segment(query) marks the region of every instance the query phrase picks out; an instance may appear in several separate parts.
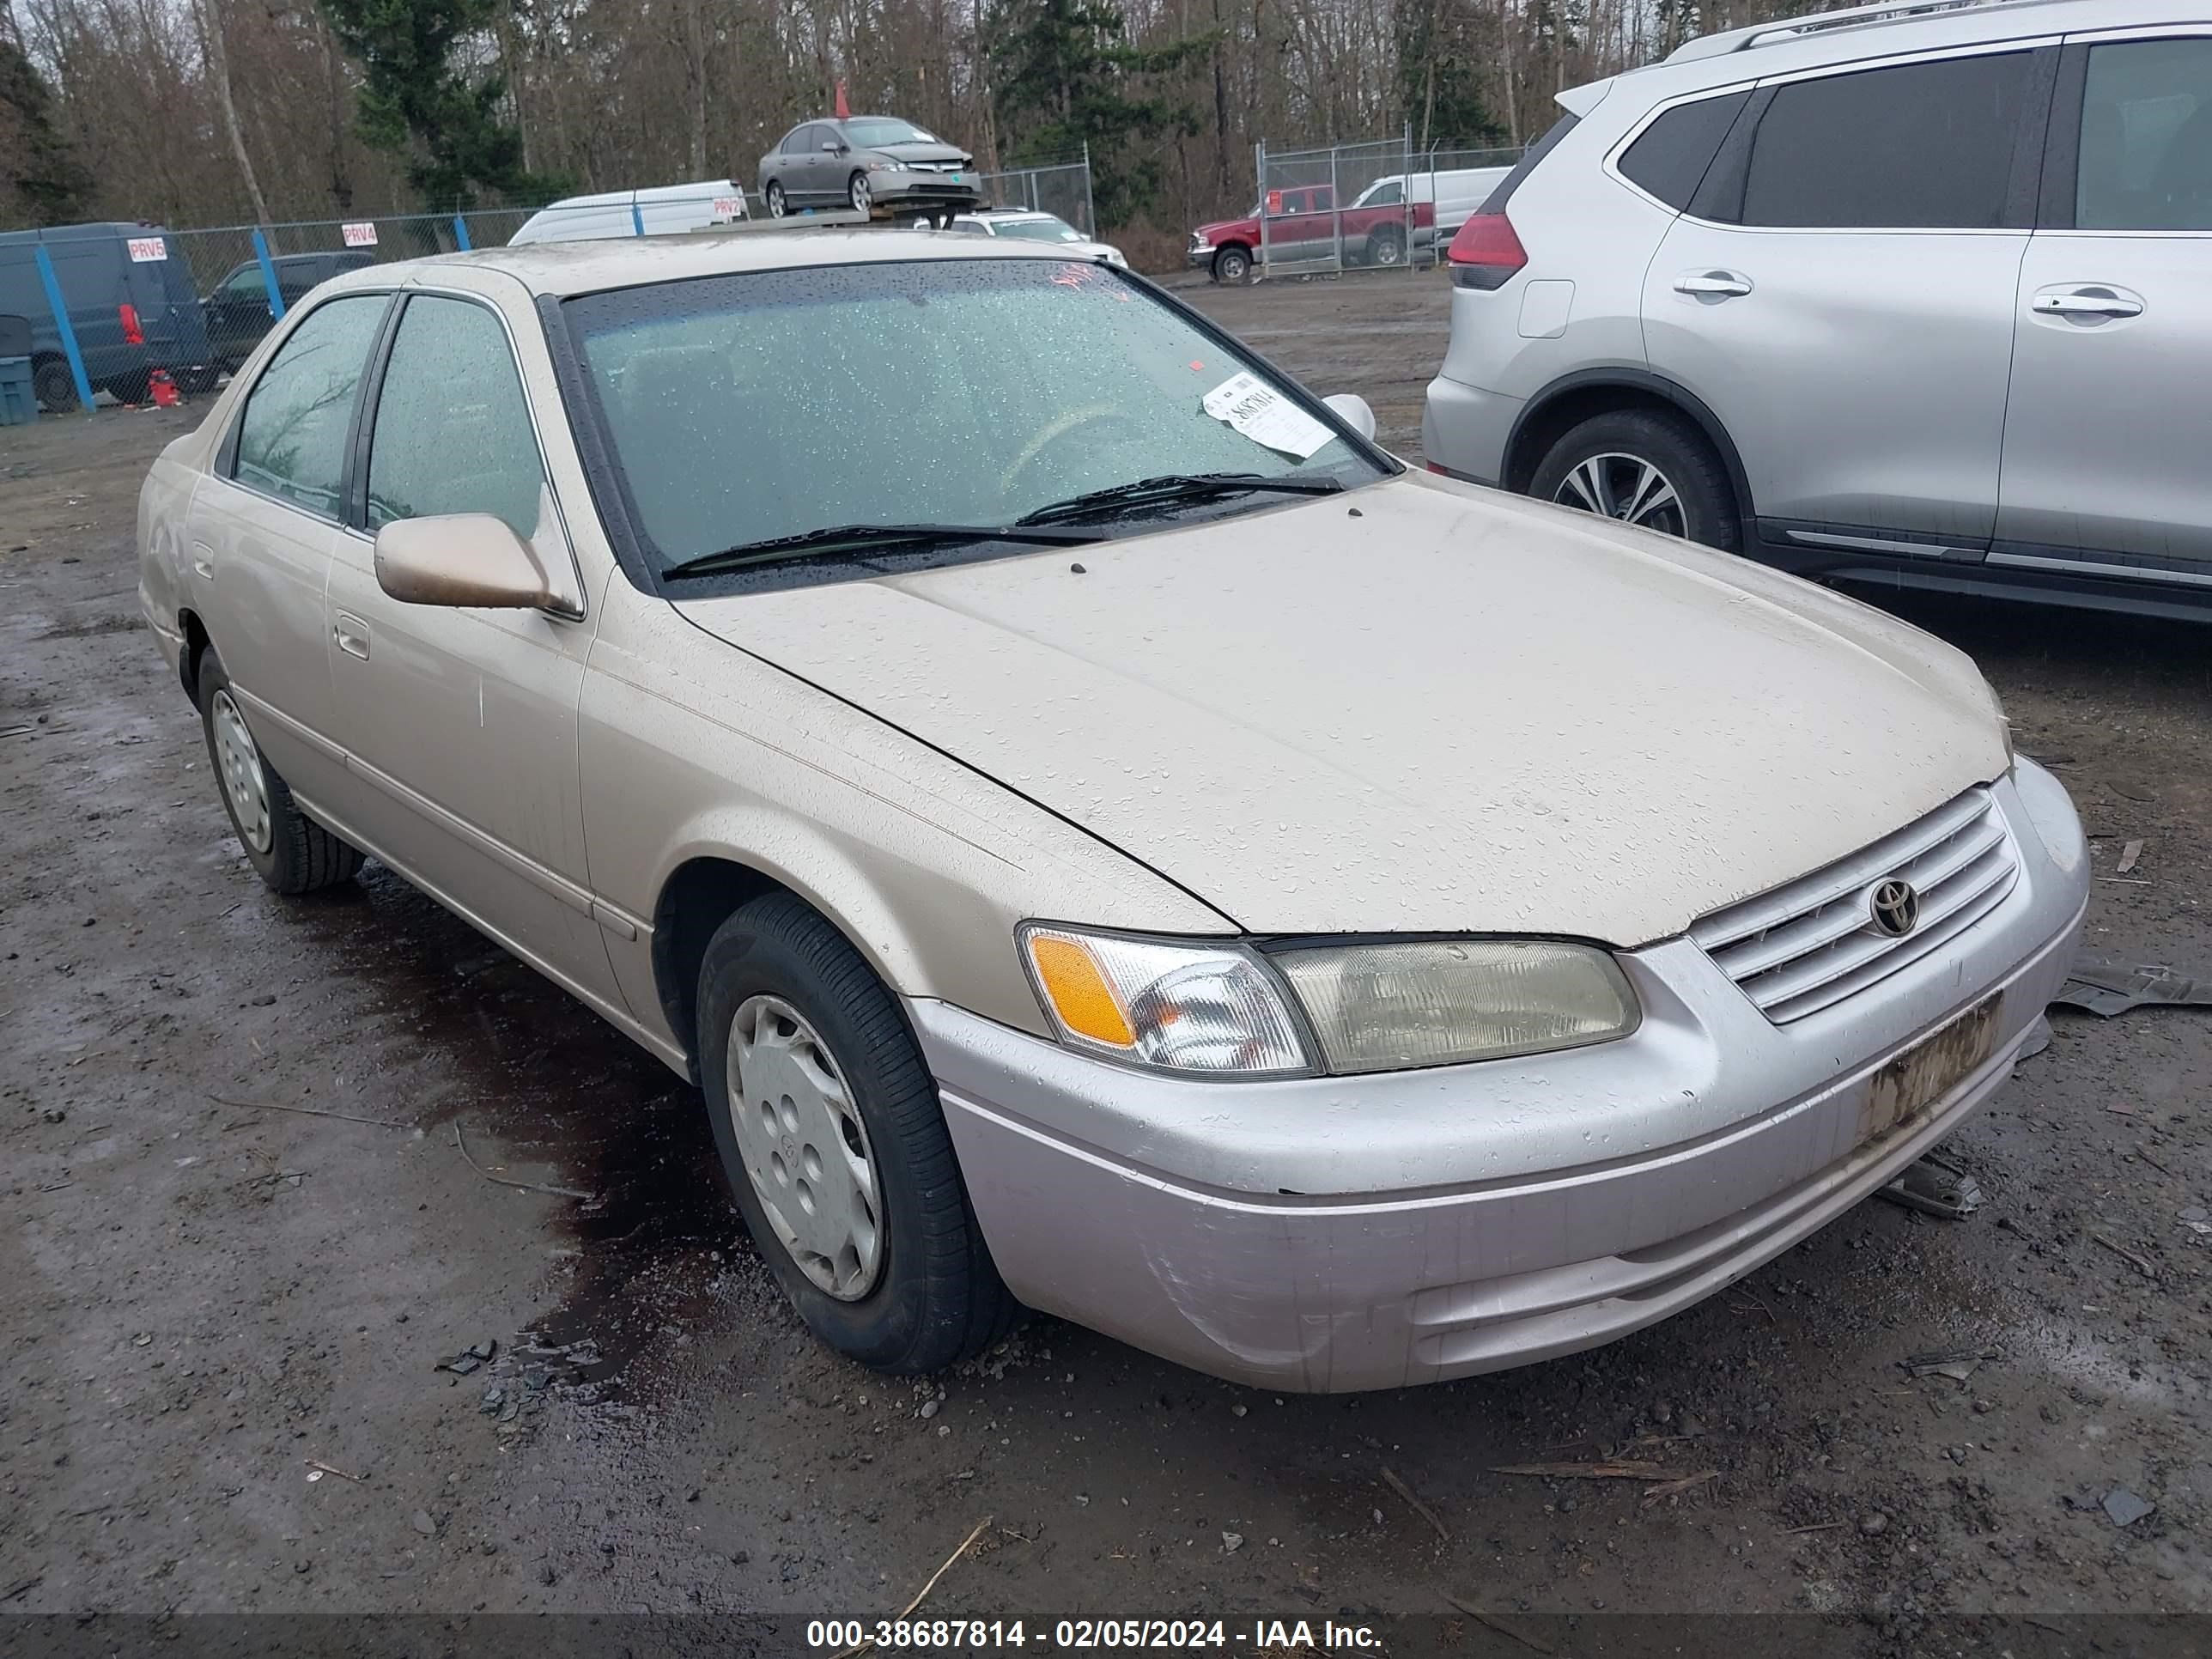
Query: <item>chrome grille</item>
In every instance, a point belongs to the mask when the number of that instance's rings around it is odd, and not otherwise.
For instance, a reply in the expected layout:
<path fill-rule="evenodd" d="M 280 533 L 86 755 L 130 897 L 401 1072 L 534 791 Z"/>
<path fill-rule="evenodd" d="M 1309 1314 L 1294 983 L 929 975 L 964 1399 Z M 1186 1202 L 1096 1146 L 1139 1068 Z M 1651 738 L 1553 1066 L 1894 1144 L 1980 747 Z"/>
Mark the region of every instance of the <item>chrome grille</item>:
<path fill-rule="evenodd" d="M 1838 1003 L 1958 937 L 2001 903 L 2018 878 L 2018 851 L 1989 790 L 1976 787 L 1914 823 L 1821 870 L 1709 915 L 1692 926 L 1690 936 L 1772 1022 L 1782 1024 Z M 1909 882 L 1920 896 L 1919 921 L 1901 938 L 1884 933 L 1874 924 L 1869 896 L 1873 886 L 1892 878 Z"/>

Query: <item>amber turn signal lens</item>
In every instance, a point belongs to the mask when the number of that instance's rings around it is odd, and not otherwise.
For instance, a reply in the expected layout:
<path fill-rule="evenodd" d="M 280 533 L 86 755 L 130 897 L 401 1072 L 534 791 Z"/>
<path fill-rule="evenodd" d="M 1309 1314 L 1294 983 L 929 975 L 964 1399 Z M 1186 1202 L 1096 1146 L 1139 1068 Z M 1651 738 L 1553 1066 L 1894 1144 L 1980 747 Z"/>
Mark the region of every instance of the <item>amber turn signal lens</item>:
<path fill-rule="evenodd" d="M 1038 980 L 1060 1020 L 1069 1031 L 1099 1042 L 1125 1048 L 1134 1046 L 1135 1034 L 1091 953 L 1082 944 L 1065 937 L 1033 933 L 1027 941 Z"/>

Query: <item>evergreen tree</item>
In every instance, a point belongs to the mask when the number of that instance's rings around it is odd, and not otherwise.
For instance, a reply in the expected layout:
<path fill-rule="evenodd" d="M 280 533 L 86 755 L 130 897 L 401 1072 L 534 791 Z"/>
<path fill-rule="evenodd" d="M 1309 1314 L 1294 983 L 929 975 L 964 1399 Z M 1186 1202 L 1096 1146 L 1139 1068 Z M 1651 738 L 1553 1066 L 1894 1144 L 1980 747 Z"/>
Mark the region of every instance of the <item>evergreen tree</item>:
<path fill-rule="evenodd" d="M 456 211 L 469 207 L 480 189 L 515 200 L 532 200 L 559 192 L 557 181 L 532 174 L 524 165 L 521 135 L 500 112 L 506 89 L 497 69 L 471 70 L 459 49 L 470 38 L 486 36 L 498 16 L 498 0 L 321 0 L 333 32 L 364 69 L 358 128 L 370 146 L 408 157 L 408 179 L 434 211 Z"/>
<path fill-rule="evenodd" d="M 35 228 L 79 222 L 89 216 L 92 181 L 76 157 L 74 149 L 54 125 L 52 91 L 18 44 L 0 38 L 0 208 L 9 220 L 22 217 Z"/>
<path fill-rule="evenodd" d="M 1438 145 L 1467 146 L 1498 142 L 1504 131 L 1492 115 L 1479 90 L 1489 65 L 1474 36 L 1474 21 L 1463 0 L 1401 0 L 1395 16 L 1399 106 L 1405 111 L 1416 150 L 1425 151 Z"/>
<path fill-rule="evenodd" d="M 1000 8 L 991 50 L 1000 125 L 1028 135 L 1006 160 L 1012 163 L 1065 156 L 1089 146 L 1096 211 L 1103 224 L 1121 224 L 1154 204 L 1161 185 L 1158 160 L 1130 154 L 1140 141 L 1197 131 L 1197 111 L 1149 82 L 1172 74 L 1211 48 L 1213 37 L 1205 34 L 1142 49 L 1129 43 L 1124 15 L 1111 0 L 1009 0 Z"/>

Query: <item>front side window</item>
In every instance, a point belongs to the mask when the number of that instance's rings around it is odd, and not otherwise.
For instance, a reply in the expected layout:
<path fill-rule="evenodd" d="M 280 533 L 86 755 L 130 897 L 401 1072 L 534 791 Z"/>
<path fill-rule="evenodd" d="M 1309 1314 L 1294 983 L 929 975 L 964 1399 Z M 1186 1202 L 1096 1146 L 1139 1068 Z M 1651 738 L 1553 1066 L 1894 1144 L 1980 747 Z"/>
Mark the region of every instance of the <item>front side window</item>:
<path fill-rule="evenodd" d="M 660 568 L 740 545 L 855 525 L 1003 526 L 1075 495 L 1165 475 L 1217 471 L 1327 479 L 1349 487 L 1382 476 L 1382 466 L 1249 359 L 1116 273 L 1096 263 L 1022 258 L 869 264 L 726 276 L 579 296 L 563 307 L 582 362 L 591 408 L 576 415 L 599 422 L 644 550 Z M 1279 448 L 1206 411 L 1201 401 L 1244 372 L 1255 375 L 1312 440 L 1306 456 Z M 1255 494 L 1167 514 L 1250 511 L 1283 498 Z"/>
<path fill-rule="evenodd" d="M 2087 63 L 2076 188 L 2075 226 L 2081 229 L 2212 231 L 2212 39 L 2198 38 L 2118 42 L 2092 47 Z"/>
<path fill-rule="evenodd" d="M 258 295 L 265 298 L 265 281 L 258 264 L 248 264 L 235 270 L 222 284 L 222 291 L 226 299 L 242 299 Z"/>
<path fill-rule="evenodd" d="M 1401 205 L 1405 200 L 1401 184 L 1393 181 L 1380 184 L 1371 188 L 1363 199 L 1363 204 L 1374 207 Z"/>
<path fill-rule="evenodd" d="M 503 327 L 488 307 L 460 299 L 419 295 L 410 299 L 394 338 L 376 409 L 368 466 L 368 524 L 372 532 L 393 520 L 482 512 L 499 517 L 526 538 L 536 533 L 544 471 L 521 385 Z"/>
<path fill-rule="evenodd" d="M 238 481 L 321 516 L 337 517 L 346 444 L 356 393 L 372 343 L 386 312 L 388 295 L 342 296 L 305 316 L 273 357 L 251 392 L 240 418 L 234 476 Z"/>
<path fill-rule="evenodd" d="M 1997 228 L 2003 225 L 2015 137 L 2027 117 L 2028 53 L 2008 52 L 1926 62 L 1790 82 L 1780 87 L 1759 125 L 1749 158 L 1741 221 L 1747 226 L 1855 228 Z"/>

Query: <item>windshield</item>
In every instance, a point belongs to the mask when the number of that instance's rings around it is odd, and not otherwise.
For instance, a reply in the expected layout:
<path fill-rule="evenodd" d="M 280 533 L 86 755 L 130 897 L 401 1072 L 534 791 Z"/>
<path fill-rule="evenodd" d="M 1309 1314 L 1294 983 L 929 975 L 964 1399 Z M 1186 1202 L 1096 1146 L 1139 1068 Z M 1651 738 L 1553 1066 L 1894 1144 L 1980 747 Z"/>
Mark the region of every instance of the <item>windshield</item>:
<path fill-rule="evenodd" d="M 872 118 L 850 121 L 845 124 L 844 130 L 850 142 L 857 148 L 872 149 L 902 143 L 938 143 L 942 142 L 928 132 L 901 119 L 884 118 Z"/>
<path fill-rule="evenodd" d="M 998 222 L 997 234 L 1002 237 L 1054 242 L 1073 242 L 1083 240 L 1082 236 L 1075 228 L 1057 218 L 1049 216 L 1036 219 L 1002 220 Z"/>
<path fill-rule="evenodd" d="M 1105 266 L 1030 258 L 859 264 L 740 274 L 621 289 L 568 300 L 564 308 L 642 550 L 661 568 L 726 548 L 843 526 L 896 523 L 1001 526 L 1079 494 L 1165 475 L 1216 471 L 1332 478 L 1349 488 L 1382 475 L 1377 464 L 1312 414 L 1310 404 L 1132 282 Z M 1258 495 L 1153 508 L 1155 514 L 1256 511 L 1282 498 Z"/>

